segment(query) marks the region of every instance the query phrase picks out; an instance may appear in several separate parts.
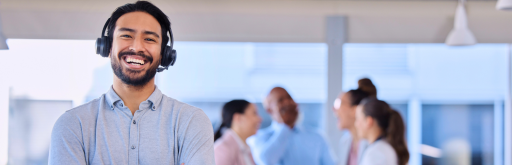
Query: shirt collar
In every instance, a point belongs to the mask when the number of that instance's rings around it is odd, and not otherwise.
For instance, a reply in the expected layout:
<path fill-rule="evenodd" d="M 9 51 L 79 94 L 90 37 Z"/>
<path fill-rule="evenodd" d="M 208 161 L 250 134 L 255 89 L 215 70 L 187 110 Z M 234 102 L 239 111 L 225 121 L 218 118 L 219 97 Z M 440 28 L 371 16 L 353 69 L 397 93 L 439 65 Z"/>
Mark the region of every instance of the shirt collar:
<path fill-rule="evenodd" d="M 161 91 L 160 91 L 156 85 L 155 84 L 155 89 L 154 91 L 147 100 L 147 101 L 151 103 L 150 106 L 151 106 L 150 109 L 154 111 L 157 110 L 158 106 L 159 106 L 161 101 L 162 101 L 163 95 Z"/>
<path fill-rule="evenodd" d="M 115 92 L 113 89 L 113 86 L 111 86 L 107 93 L 106 92 L 105 97 L 109 107 L 113 110 L 115 105 L 118 101 L 121 101 L 120 97 Z"/>
<path fill-rule="evenodd" d="M 158 109 L 158 105 L 159 106 L 163 96 L 162 92 L 159 90 L 157 86 L 155 86 L 155 90 L 154 91 L 149 97 L 147 100 L 141 103 L 139 109 L 148 108 L 154 111 Z M 106 98 L 106 100 L 111 109 L 113 110 L 115 106 L 115 104 L 122 100 L 121 99 L 114 90 L 112 86 L 111 87 L 107 93 L 105 94 Z"/>
<path fill-rule="evenodd" d="M 283 127 L 287 127 L 288 129 L 290 128 L 286 125 L 282 123 L 279 123 L 275 121 L 272 121 L 271 126 L 269 126 L 273 128 L 272 129 L 276 130 L 281 128 Z M 292 129 L 292 131 L 296 132 L 300 132 L 302 129 L 301 125 L 300 127 L 299 124 L 296 123 Z"/>

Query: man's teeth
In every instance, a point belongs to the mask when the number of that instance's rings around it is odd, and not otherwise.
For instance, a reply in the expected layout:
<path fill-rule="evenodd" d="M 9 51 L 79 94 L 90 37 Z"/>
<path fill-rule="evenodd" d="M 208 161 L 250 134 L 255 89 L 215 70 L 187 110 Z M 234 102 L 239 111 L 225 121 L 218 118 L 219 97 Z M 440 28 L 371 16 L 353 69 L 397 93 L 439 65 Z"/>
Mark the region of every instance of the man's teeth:
<path fill-rule="evenodd" d="M 141 60 L 133 58 L 128 57 L 127 59 L 126 57 L 126 61 L 129 63 L 132 62 L 133 63 L 137 63 L 141 65 L 144 65 L 144 60 Z"/>

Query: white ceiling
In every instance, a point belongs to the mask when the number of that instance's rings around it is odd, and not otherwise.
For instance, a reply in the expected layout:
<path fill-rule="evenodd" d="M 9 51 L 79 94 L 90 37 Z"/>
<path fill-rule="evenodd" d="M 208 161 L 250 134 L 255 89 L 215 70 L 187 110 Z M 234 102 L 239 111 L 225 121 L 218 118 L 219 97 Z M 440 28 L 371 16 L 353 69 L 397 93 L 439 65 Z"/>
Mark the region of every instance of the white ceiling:
<path fill-rule="evenodd" d="M 198 0 L 194 1 L 162 0 L 151 1 L 158 6 L 170 17 L 176 40 L 181 41 L 233 41 L 256 42 L 325 42 L 325 17 L 332 15 L 343 15 L 348 17 L 348 42 L 399 43 L 430 43 L 443 42 L 453 25 L 453 19 L 457 2 L 452 0 L 439 0 L 369 1 L 364 0 L 354 1 L 343 0 L 327 1 L 270 0 L 264 1 L 214 1 Z M 112 0 L 108 1 L 92 0 L 73 0 L 69 1 L 57 0 L 2 0 L 0 4 L 0 14 L 4 34 L 9 38 L 71 39 L 94 39 L 100 36 L 101 28 L 111 12 L 117 7 L 131 1 Z M 469 25 L 480 43 L 512 43 L 512 12 L 495 11 L 495 1 L 469 1 L 467 6 Z"/>

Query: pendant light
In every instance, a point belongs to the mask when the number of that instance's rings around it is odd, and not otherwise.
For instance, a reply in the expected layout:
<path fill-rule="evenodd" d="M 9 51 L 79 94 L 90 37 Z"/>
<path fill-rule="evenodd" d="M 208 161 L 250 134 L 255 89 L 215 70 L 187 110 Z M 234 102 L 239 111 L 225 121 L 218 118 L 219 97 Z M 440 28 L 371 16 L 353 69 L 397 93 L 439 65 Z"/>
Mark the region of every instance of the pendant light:
<path fill-rule="evenodd" d="M 511 11 L 512 11 L 512 0 L 498 0 L 496 7 L 496 9 L 500 10 Z"/>
<path fill-rule="evenodd" d="M 453 46 L 475 45 L 477 42 L 473 34 L 469 29 L 467 23 L 467 17 L 464 5 L 464 0 L 460 0 L 456 10 L 454 23 L 454 27 L 449 34 L 447 38 L 445 43 L 448 45 Z"/>

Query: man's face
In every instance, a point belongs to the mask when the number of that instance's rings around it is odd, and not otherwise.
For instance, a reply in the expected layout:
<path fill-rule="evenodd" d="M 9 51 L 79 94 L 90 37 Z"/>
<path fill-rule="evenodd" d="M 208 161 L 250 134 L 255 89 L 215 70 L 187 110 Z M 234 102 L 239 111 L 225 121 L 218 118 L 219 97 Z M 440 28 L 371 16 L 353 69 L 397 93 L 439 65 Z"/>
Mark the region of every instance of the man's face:
<path fill-rule="evenodd" d="M 112 48 L 110 54 L 112 67 L 114 71 L 114 74 L 126 84 L 136 86 L 143 86 L 153 79 L 161 60 L 162 31 L 159 22 L 152 16 L 144 12 L 131 12 L 121 16 L 117 21 L 113 36 Z"/>
<path fill-rule="evenodd" d="M 267 110 L 272 116 L 280 116 L 285 124 L 290 125 L 294 125 L 297 119 L 298 115 L 298 107 L 297 103 L 296 103 L 285 89 L 281 88 L 274 88 L 270 93 L 267 99 L 268 99 L 269 106 Z"/>

